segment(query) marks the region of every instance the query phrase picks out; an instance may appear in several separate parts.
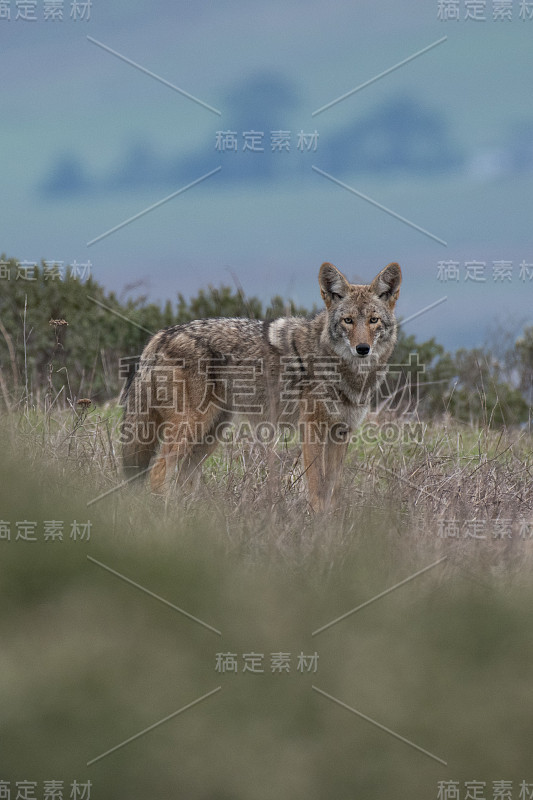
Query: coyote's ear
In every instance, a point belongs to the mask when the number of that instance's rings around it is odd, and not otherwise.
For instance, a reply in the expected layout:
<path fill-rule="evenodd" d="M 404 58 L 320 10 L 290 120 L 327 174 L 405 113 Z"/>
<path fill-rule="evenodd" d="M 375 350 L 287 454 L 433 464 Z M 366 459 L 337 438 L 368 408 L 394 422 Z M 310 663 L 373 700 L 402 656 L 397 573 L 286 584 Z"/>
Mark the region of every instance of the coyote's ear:
<path fill-rule="evenodd" d="M 381 298 L 387 302 L 391 310 L 393 309 L 399 296 L 399 288 L 401 283 L 402 277 L 400 266 L 396 263 L 389 263 L 376 277 L 370 285 L 371 290 Z"/>
<path fill-rule="evenodd" d="M 321 294 L 327 308 L 333 303 L 343 298 L 347 293 L 350 285 L 346 279 L 338 269 L 329 262 L 325 262 L 321 266 L 319 273 L 319 282 Z"/>

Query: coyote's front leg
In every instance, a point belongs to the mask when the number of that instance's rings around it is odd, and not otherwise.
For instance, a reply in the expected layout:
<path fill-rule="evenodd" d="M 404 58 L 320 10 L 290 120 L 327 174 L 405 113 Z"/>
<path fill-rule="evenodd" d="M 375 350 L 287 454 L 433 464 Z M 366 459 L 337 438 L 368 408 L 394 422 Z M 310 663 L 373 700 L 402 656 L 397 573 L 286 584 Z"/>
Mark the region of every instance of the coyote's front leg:
<path fill-rule="evenodd" d="M 349 433 L 347 429 L 338 430 L 339 426 L 324 426 L 322 434 L 317 436 L 316 427 L 309 423 L 303 423 L 303 434 L 304 438 L 302 447 L 305 472 L 307 479 L 310 505 L 315 513 L 321 513 L 329 509 L 334 501 L 348 445 Z"/>

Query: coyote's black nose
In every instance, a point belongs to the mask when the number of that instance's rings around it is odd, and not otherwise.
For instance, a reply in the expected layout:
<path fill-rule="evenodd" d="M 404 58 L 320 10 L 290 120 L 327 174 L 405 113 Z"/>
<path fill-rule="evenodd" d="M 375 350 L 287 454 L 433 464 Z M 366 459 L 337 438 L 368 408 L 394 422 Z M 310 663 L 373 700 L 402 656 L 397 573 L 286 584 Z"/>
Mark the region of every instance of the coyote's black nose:
<path fill-rule="evenodd" d="M 356 346 L 356 351 L 358 355 L 363 356 L 367 356 L 370 351 L 370 346 L 367 344 L 359 344 L 357 345 Z"/>

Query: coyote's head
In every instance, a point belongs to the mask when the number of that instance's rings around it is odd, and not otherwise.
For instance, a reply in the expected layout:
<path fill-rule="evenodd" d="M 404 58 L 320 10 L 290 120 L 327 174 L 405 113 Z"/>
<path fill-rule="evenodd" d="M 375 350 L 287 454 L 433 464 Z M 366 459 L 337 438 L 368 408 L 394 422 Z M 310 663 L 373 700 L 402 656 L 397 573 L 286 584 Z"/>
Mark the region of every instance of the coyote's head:
<path fill-rule="evenodd" d="M 322 297 L 326 306 L 328 317 L 327 333 L 328 343 L 341 358 L 351 360 L 358 358 L 381 362 L 390 356 L 396 340 L 396 323 L 394 315 L 394 308 L 399 295 L 399 289 L 401 281 L 401 269 L 397 263 L 391 263 L 382 270 L 369 285 L 350 284 L 341 272 L 330 263 L 322 263 L 319 274 L 319 283 Z"/>

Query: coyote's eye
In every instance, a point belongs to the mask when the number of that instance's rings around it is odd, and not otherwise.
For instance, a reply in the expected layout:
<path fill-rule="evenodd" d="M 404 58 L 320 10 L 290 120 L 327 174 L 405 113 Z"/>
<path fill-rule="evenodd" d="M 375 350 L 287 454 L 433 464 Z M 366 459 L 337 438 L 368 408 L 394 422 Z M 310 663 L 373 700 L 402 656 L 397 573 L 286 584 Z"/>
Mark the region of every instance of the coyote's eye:
<path fill-rule="evenodd" d="M 379 320 L 379 318 L 375 316 L 374 316 L 369 319 L 370 324 L 374 324 L 378 322 Z"/>
<path fill-rule="evenodd" d="M 353 319 L 350 317 L 345 317 L 344 319 L 343 317 L 343 322 L 349 325 L 353 324 Z"/>

